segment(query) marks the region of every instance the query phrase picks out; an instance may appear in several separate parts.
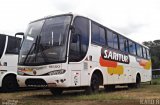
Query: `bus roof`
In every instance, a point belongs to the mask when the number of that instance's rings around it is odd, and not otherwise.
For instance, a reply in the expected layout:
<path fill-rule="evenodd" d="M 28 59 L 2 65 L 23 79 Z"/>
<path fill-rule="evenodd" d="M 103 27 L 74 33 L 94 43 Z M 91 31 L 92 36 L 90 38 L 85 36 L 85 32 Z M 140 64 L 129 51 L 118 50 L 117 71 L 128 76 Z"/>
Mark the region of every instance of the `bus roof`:
<path fill-rule="evenodd" d="M 17 37 L 5 34 L 0 34 L 1 35 L 11 37 L 20 38 L 18 37 Z"/>
<path fill-rule="evenodd" d="M 71 13 L 62 14 L 58 15 L 50 15 L 43 18 L 38 19 L 30 22 L 31 23 L 42 20 L 54 17 L 58 16 L 71 15 L 74 17 L 79 16 L 83 17 L 95 22 L 108 29 L 119 35 L 120 35 L 136 43 L 148 49 L 150 49 L 148 47 L 131 39 L 124 35 L 119 33 L 119 32 L 114 31 L 114 30 L 107 27 L 99 22 L 95 21 L 92 19 L 85 16 L 73 13 L 69 12 Z"/>

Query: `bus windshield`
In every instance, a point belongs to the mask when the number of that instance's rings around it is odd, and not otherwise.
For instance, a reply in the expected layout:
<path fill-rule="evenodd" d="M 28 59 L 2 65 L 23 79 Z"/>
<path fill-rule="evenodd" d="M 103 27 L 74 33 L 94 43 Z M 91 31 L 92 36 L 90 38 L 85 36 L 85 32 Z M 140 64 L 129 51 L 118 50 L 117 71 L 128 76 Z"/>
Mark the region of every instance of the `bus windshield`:
<path fill-rule="evenodd" d="M 25 38 L 22 44 L 22 45 L 19 56 L 19 64 L 22 65 L 43 65 L 47 64 L 64 62 L 66 59 L 66 52 L 67 40 L 68 32 L 72 17 L 69 15 L 62 15 L 64 16 L 60 16 L 49 18 L 31 23 L 28 28 L 28 29 L 25 34 Z"/>

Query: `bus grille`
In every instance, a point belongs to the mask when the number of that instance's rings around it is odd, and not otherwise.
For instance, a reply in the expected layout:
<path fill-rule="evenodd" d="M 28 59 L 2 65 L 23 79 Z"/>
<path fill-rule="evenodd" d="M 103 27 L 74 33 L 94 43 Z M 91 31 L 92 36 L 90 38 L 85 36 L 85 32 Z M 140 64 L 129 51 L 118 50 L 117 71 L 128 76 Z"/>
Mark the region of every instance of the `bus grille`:
<path fill-rule="evenodd" d="M 29 87 L 47 87 L 47 83 L 42 79 L 27 79 L 25 82 L 25 84 Z"/>

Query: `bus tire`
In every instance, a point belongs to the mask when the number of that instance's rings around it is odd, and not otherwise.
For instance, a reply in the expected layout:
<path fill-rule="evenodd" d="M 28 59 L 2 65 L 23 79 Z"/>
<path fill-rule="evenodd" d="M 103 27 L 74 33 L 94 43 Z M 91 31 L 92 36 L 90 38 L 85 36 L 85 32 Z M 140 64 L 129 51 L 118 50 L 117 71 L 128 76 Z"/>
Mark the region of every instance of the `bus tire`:
<path fill-rule="evenodd" d="M 54 89 L 50 89 L 51 93 L 56 96 L 58 96 L 62 95 L 63 91 L 63 89 L 59 88 L 52 88 Z"/>
<path fill-rule="evenodd" d="M 115 90 L 115 85 L 105 85 L 104 87 L 106 92 L 109 92 Z"/>
<path fill-rule="evenodd" d="M 135 88 L 139 88 L 140 87 L 141 79 L 139 73 L 136 77 L 136 83 L 128 84 L 128 88 L 132 89 Z"/>
<path fill-rule="evenodd" d="M 136 82 L 134 87 L 137 88 L 141 87 L 140 86 L 141 80 L 139 73 L 136 77 Z"/>
<path fill-rule="evenodd" d="M 95 73 L 94 73 L 91 78 L 91 81 L 90 86 L 86 87 L 85 92 L 87 94 L 98 93 L 99 91 L 100 81 L 97 74 Z"/>
<path fill-rule="evenodd" d="M 5 77 L 4 78 L 2 81 L 2 89 L 1 87 L 2 91 L 3 92 L 12 92 L 17 91 L 19 86 L 16 78 L 16 75 L 8 75 Z"/>

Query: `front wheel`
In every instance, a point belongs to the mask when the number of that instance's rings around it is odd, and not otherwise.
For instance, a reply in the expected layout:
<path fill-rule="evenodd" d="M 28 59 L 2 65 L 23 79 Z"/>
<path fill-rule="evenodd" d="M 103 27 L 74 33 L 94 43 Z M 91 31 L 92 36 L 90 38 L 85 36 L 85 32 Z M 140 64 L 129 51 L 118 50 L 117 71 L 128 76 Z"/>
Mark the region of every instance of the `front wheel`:
<path fill-rule="evenodd" d="M 91 78 L 91 82 L 90 86 L 85 89 L 86 94 L 90 94 L 99 92 L 99 90 L 100 82 L 97 74 L 93 74 Z"/>
<path fill-rule="evenodd" d="M 128 88 L 132 89 L 133 88 L 139 88 L 140 87 L 141 79 L 139 75 L 137 75 L 136 78 L 136 83 L 128 84 Z"/>
<path fill-rule="evenodd" d="M 3 92 L 12 92 L 18 90 L 19 85 L 18 85 L 17 81 L 16 76 L 12 75 L 9 75 L 5 77 L 4 78 L 2 82 L 2 89 L 1 87 L 2 91 Z"/>

